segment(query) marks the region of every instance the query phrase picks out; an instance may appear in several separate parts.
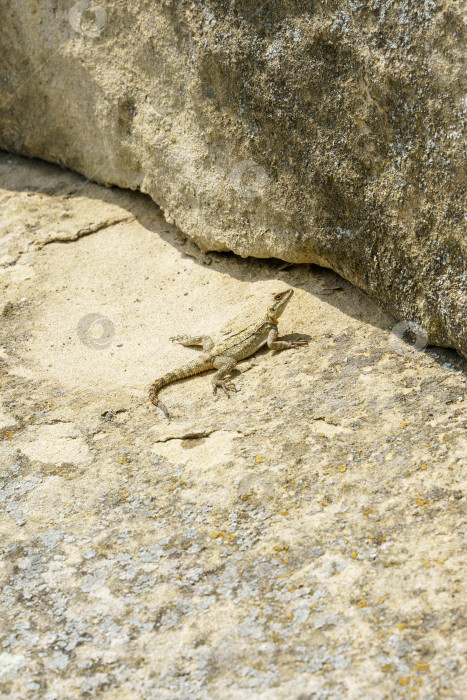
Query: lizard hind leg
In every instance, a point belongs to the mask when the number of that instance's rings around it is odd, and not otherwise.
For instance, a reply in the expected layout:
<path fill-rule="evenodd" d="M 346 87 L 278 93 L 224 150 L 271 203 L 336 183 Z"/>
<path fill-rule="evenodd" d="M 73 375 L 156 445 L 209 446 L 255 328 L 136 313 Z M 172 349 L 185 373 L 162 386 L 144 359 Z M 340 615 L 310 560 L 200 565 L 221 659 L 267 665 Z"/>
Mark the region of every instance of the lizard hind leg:
<path fill-rule="evenodd" d="M 229 392 L 236 392 L 236 386 L 231 382 L 229 382 L 224 379 L 235 367 L 237 363 L 236 359 L 230 356 L 224 355 L 220 355 L 213 358 L 213 366 L 218 370 L 212 378 L 213 394 L 216 395 L 218 388 L 221 388 L 226 395 L 230 396 Z"/>

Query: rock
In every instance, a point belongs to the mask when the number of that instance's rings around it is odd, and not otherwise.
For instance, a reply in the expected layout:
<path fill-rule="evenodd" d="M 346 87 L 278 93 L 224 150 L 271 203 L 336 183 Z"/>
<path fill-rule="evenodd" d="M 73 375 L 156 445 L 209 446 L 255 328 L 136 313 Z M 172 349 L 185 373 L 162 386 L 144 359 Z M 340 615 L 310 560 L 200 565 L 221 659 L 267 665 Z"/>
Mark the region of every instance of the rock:
<path fill-rule="evenodd" d="M 0 145 L 5 149 L 65 165 L 97 181 L 149 193 L 167 215 L 205 251 L 230 250 L 242 256 L 273 257 L 328 266 L 353 282 L 400 319 L 421 325 L 430 343 L 454 347 L 467 355 L 466 246 L 463 230 L 462 114 L 465 109 L 464 44 L 461 9 L 451 3 L 404 2 L 365 4 L 302 5 L 246 0 L 239 7 L 230 3 L 144 2 L 107 4 L 81 0 L 73 5 L 19 0 L 0 9 L 3 53 L 10 57 L 0 86 Z"/>
<path fill-rule="evenodd" d="M 415 350 L 390 331 L 395 320 L 332 271 L 296 265 L 283 269 L 274 261 L 215 255 L 209 267 L 185 253 L 185 246 L 166 233 L 167 226 L 153 202 L 142 194 L 87 184 L 78 175 L 44 163 L 0 155 L 0 237 L 16 247 L 17 267 L 30 252 L 21 252 L 21 240 L 7 238 L 20 217 L 31 238 L 33 279 L 0 275 L 0 297 L 14 300 L 14 312 L 0 317 L 0 368 L 1 426 L 17 421 L 18 429 L 0 433 L 0 606 L 0 697 L 36 700 L 81 697 L 181 699 L 400 698 L 414 694 L 421 678 L 433 698 L 465 696 L 465 469 L 466 361 L 452 350 Z M 213 399 L 209 373 L 166 387 L 161 395 L 173 415 L 169 423 L 148 402 L 148 387 L 156 377 L 193 357 L 197 351 L 169 342 L 173 334 L 234 332 L 258 314 L 270 292 L 292 286 L 296 294 L 280 321 L 280 334 L 310 336 L 310 346 L 277 353 L 259 352 L 250 370 L 233 378 L 240 391 Z M 114 324 L 110 343 L 89 342 L 81 321 L 91 314 Z M 82 237 L 73 234 L 93 223 L 108 221 Z M 65 214 L 67 240 L 55 241 Z M 341 288 L 323 299 L 318 291 Z"/>
<path fill-rule="evenodd" d="M 1 302 L 0 305 L 0 315 L 3 316 L 8 316 L 13 310 L 14 306 L 12 302 L 8 300 L 7 301 Z"/>
<path fill-rule="evenodd" d="M 18 445 L 23 453 L 30 459 L 42 463 L 50 463 L 59 464 L 75 462 L 79 464 L 89 462 L 88 449 L 80 433 L 74 425 L 66 423 L 59 423 L 52 425 L 45 425 L 31 430 L 30 438 L 18 441 Z"/>
<path fill-rule="evenodd" d="M 12 434 L 20 427 L 18 421 L 9 413 L 0 408 L 0 436 L 4 436 L 10 434 Z"/>

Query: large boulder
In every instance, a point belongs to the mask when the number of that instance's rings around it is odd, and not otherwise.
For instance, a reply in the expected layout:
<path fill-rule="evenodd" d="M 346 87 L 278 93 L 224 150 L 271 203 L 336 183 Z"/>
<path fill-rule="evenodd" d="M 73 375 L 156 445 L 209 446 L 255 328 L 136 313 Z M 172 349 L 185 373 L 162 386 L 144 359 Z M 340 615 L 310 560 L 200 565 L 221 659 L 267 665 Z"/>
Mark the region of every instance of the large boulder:
<path fill-rule="evenodd" d="M 2 55 L 0 145 L 8 150 L 53 161 L 76 170 L 97 181 L 145 191 L 162 207 L 167 216 L 205 250 L 231 250 L 243 256 L 273 257 L 328 266 L 359 286 L 397 317 L 420 325 L 431 343 L 452 346 L 467 356 L 466 249 L 463 208 L 464 182 L 461 142 L 466 89 L 462 61 L 466 49 L 459 5 L 454 2 L 400 1 L 381 3 L 252 1 L 125 0 L 68 2 L 17 0 L 0 8 Z"/>

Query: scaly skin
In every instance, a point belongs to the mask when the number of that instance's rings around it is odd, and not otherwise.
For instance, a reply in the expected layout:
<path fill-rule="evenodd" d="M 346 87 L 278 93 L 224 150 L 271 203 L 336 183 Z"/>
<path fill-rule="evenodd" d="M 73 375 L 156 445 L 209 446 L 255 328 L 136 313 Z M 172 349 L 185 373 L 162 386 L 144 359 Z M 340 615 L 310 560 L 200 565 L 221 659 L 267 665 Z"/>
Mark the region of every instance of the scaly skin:
<path fill-rule="evenodd" d="M 165 405 L 158 399 L 158 392 L 165 386 L 175 381 L 212 369 L 218 370 L 213 377 L 212 382 L 214 395 L 220 387 L 228 397 L 230 391 L 236 392 L 235 386 L 224 379 L 234 368 L 237 362 L 250 356 L 266 344 L 273 350 L 281 350 L 306 345 L 308 340 L 300 340 L 292 342 L 277 340 L 278 334 L 278 320 L 293 295 L 293 289 L 274 294 L 263 317 L 243 330 L 227 338 L 216 345 L 209 336 L 200 336 L 196 337 L 180 336 L 174 337 L 169 340 L 188 346 L 202 346 L 202 354 L 198 359 L 164 375 L 153 383 L 150 389 L 149 396 L 151 402 L 163 411 L 164 415 L 170 420 L 169 413 Z"/>

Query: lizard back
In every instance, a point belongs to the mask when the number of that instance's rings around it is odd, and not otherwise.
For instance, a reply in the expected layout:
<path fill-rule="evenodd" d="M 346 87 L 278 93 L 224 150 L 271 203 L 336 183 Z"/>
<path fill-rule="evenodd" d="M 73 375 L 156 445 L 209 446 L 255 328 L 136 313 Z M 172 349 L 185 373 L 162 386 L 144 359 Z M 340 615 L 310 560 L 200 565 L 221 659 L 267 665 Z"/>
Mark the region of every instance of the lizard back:
<path fill-rule="evenodd" d="M 224 354 L 233 357 L 237 360 L 245 359 L 251 355 L 264 345 L 266 344 L 269 332 L 276 325 L 268 319 L 262 319 L 261 322 L 254 323 L 235 334 L 228 337 L 214 346 L 210 352 L 211 357 Z"/>

